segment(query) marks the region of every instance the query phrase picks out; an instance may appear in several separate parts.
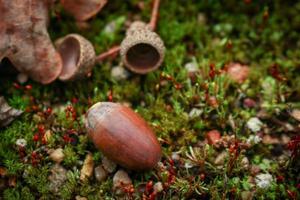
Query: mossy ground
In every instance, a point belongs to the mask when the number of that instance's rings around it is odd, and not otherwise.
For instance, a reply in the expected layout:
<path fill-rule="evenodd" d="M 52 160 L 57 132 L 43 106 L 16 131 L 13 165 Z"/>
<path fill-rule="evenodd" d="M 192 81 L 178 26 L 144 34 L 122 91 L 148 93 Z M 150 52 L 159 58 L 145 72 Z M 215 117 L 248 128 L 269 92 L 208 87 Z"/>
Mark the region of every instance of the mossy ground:
<path fill-rule="evenodd" d="M 299 131 L 299 123 L 287 114 L 292 110 L 300 107 L 300 3 L 296 1 L 264 1 L 164 0 L 161 4 L 159 21 L 157 31 L 164 41 L 167 50 L 165 59 L 161 69 L 143 76 L 133 74 L 129 79 L 117 81 L 111 77 L 110 68 L 120 63 L 119 57 L 95 66 L 91 77 L 82 81 L 67 83 L 57 81 L 49 85 L 43 85 L 30 81 L 23 85 L 33 85 L 31 90 L 17 89 L 12 85 L 16 81 L 15 77 L 1 78 L 1 92 L 13 107 L 28 111 L 10 125 L 0 131 L 0 166 L 7 168 L 9 177 L 16 177 L 16 185 L 4 189 L 0 192 L 4 199 L 74 199 L 77 194 L 91 199 L 112 199 L 116 197 L 112 189 L 112 175 L 104 183 L 99 183 L 93 178 L 84 183 L 79 180 L 81 163 L 88 151 L 92 152 L 96 165 L 101 162 L 101 154 L 87 138 L 83 122 L 84 112 L 95 102 L 108 100 L 112 90 L 113 102 L 127 103 L 148 121 L 155 131 L 163 148 L 163 162 L 167 169 L 161 170 L 156 169 L 142 173 L 129 173 L 135 189 L 134 198 L 142 198 L 141 188 L 149 181 L 166 183 L 171 182 L 156 199 L 201 199 L 240 199 L 244 191 L 252 191 L 257 199 L 295 199 L 300 197 L 299 188 L 300 179 L 295 160 L 289 159 L 282 166 L 278 161 L 278 157 L 272 153 L 275 145 L 260 143 L 240 152 L 235 160 L 229 155 L 221 167 L 215 166 L 213 160 L 221 151 L 230 151 L 226 148 L 218 149 L 209 145 L 200 146 L 208 130 L 217 129 L 224 135 L 234 135 L 240 141 L 246 141 L 249 136 L 254 134 L 246 126 L 246 121 L 260 113 L 264 112 L 264 130 L 273 137 L 279 137 L 284 134 L 291 138 L 298 133 L 284 128 L 283 124 L 288 124 Z M 145 1 L 144 10 L 138 7 L 139 0 L 130 1 L 110 1 L 97 17 L 89 21 L 90 28 L 83 30 L 78 29 L 73 19 L 62 11 L 58 5 L 52 13 L 49 30 L 53 40 L 68 33 L 77 32 L 88 38 L 95 46 L 97 53 L 103 52 L 123 39 L 126 29 L 126 21 L 136 19 L 149 20 L 151 9 L 151 1 Z M 55 148 L 62 147 L 66 156 L 62 164 L 68 171 L 68 180 L 61 189 L 61 195 L 50 192 L 48 178 L 53 161 L 48 158 L 47 153 L 40 151 L 40 157 L 36 166 L 32 166 L 31 153 L 42 147 Z M 209 77 L 209 65 L 214 64 L 219 70 L 232 61 L 250 65 L 250 75 L 242 85 L 229 80 L 225 74 L 216 75 L 213 79 Z M 266 189 L 260 189 L 251 182 L 251 171 L 242 167 L 241 161 L 246 155 L 251 165 L 259 166 L 263 173 L 269 173 L 275 178 L 270 187 Z M 32 141 L 39 124 L 43 124 L 54 133 L 45 146 L 40 142 Z M 25 154 L 30 160 L 26 163 L 22 163 L 15 143 L 18 138 L 27 139 Z M 184 66 L 189 62 L 195 62 L 201 71 L 192 83 Z M 66 116 L 66 111 L 57 109 L 61 106 L 71 105 L 76 111 L 75 119 Z M 245 108 L 241 102 L 247 97 L 253 99 L 258 105 L 253 108 Z M 70 129 L 75 130 L 75 143 L 70 143 L 63 139 Z M 192 119 L 187 115 L 194 106 L 203 111 L 200 116 Z M 113 33 L 104 32 L 105 25 L 115 20 L 116 27 Z M 207 95 L 215 97 L 218 104 L 217 108 L 209 105 L 206 100 Z M 270 72 L 270 67 L 277 63 L 281 80 Z M 180 160 L 174 163 L 170 161 L 172 152 L 179 152 Z M 50 106 L 54 111 L 47 117 L 46 111 Z M 285 145 L 280 154 L 289 153 Z M 186 163 L 193 163 L 193 168 L 187 168 Z M 167 81 L 168 77 L 173 77 L 173 81 Z M 283 180 L 275 177 L 284 176 Z"/>

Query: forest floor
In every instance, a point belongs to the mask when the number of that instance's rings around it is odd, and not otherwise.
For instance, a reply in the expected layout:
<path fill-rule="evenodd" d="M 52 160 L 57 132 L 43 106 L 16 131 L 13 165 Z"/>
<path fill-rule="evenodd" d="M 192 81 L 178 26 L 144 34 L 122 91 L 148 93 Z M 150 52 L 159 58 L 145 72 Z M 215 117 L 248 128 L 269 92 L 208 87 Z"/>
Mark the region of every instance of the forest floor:
<path fill-rule="evenodd" d="M 162 0 L 157 30 L 164 42 L 167 50 L 163 64 L 159 69 L 146 75 L 139 75 L 124 71 L 121 75 L 112 74 L 112 69 L 121 65 L 119 56 L 105 60 L 102 64 L 96 65 L 90 77 L 81 81 L 65 83 L 58 81 L 48 85 L 42 85 L 30 80 L 22 84 L 18 83 L 15 75 L 2 77 L 0 92 L 12 107 L 25 111 L 23 115 L 8 126 L 0 130 L 0 199 L 109 199 L 260 199 L 300 199 L 300 165 L 299 161 L 300 141 L 300 1 L 259 1 L 169 0 Z M 84 125 L 84 114 L 91 105 L 97 102 L 110 100 L 130 106 L 148 122 L 155 132 L 162 147 L 163 155 L 160 164 L 151 171 L 143 172 L 126 171 L 132 183 L 129 188 L 124 186 L 119 192 L 115 190 L 113 181 L 114 173 L 122 167 L 113 168 L 105 180 L 98 181 L 93 175 L 83 182 L 80 177 L 81 169 L 87 155 L 92 155 L 95 168 L 103 163 L 103 156 L 88 139 Z M 60 6 L 56 6 L 56 11 L 51 13 L 49 31 L 53 40 L 70 33 L 78 33 L 89 39 L 95 47 L 98 54 L 121 42 L 130 21 L 139 20 L 148 21 L 151 13 L 151 1 L 112 1 L 94 18 L 90 20 L 85 28 L 78 26 L 72 17 L 66 14 Z M 62 149 L 63 160 L 58 166 L 49 155 L 52 150 Z M 27 144 L 22 149 L 18 143 L 23 138 Z"/>

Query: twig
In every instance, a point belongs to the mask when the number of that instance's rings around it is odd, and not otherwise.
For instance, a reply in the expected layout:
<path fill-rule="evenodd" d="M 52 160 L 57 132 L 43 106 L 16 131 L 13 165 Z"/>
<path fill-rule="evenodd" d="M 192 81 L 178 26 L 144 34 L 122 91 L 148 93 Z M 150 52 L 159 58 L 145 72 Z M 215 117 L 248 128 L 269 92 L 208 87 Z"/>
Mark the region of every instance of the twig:
<path fill-rule="evenodd" d="M 148 25 L 149 25 L 152 31 L 154 31 L 156 28 L 157 23 L 158 19 L 159 10 L 160 0 L 154 0 L 153 5 L 151 17 L 151 19 Z"/>
<path fill-rule="evenodd" d="M 116 54 L 120 51 L 120 46 L 116 46 L 109 49 L 109 50 L 103 53 L 102 53 L 96 57 L 96 62 L 100 62 L 107 58 L 112 56 Z"/>
<path fill-rule="evenodd" d="M 153 0 L 153 5 L 151 17 L 150 22 L 148 24 L 151 30 L 154 31 L 156 28 L 157 23 L 158 19 L 158 13 L 160 2 L 160 0 Z M 120 47 L 119 45 L 111 48 L 107 51 L 103 53 L 102 53 L 96 57 L 96 62 L 101 62 L 107 58 L 112 56 L 120 52 Z"/>

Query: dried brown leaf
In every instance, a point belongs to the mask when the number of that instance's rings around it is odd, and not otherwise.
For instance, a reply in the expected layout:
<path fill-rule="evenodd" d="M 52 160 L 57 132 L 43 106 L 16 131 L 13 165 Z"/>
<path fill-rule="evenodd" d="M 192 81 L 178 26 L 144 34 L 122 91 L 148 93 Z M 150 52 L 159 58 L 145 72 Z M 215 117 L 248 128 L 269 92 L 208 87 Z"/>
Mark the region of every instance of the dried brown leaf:
<path fill-rule="evenodd" d="M 50 39 L 47 31 L 48 11 L 51 1 L 52 0 L 0 0 L 0 14 L 1 18 L 0 23 L 0 60 L 7 57 L 16 68 L 21 72 L 29 75 L 33 79 L 44 84 L 49 83 L 56 79 L 60 73 L 62 68 L 62 62 L 60 56 L 56 51 Z"/>
<path fill-rule="evenodd" d="M 20 115 L 24 112 L 13 108 L 8 105 L 4 98 L 5 97 L 0 97 L 0 127 L 4 127 L 10 124 L 16 117 L 20 116 Z"/>

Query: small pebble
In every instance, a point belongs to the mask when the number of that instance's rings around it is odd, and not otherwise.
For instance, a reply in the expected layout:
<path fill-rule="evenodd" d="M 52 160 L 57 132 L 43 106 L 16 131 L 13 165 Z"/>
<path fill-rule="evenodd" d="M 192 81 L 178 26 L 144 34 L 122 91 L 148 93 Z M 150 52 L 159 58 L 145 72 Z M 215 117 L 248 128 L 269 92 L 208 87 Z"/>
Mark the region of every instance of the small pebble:
<path fill-rule="evenodd" d="M 192 119 L 200 116 L 203 112 L 203 110 L 196 108 L 192 108 L 190 112 L 189 113 L 189 118 Z"/>
<path fill-rule="evenodd" d="M 75 197 L 75 200 L 89 200 L 85 197 L 82 197 L 78 195 Z"/>
<path fill-rule="evenodd" d="M 119 80 L 126 80 L 130 75 L 130 74 L 125 68 L 121 66 L 116 66 L 118 67 L 113 67 L 111 71 L 111 75 L 114 79 Z"/>
<path fill-rule="evenodd" d="M 20 84 L 24 84 L 25 83 L 28 81 L 28 75 L 27 75 L 23 73 L 19 73 L 17 76 L 17 80 Z"/>
<path fill-rule="evenodd" d="M 198 24 L 201 25 L 205 25 L 207 21 L 207 18 L 205 14 L 203 13 L 198 13 L 197 20 Z"/>
<path fill-rule="evenodd" d="M 298 109 L 294 109 L 290 114 L 293 118 L 299 121 L 300 121 L 300 110 Z"/>
<path fill-rule="evenodd" d="M 86 181 L 90 176 L 91 178 L 91 176 L 93 172 L 94 163 L 93 158 L 91 153 L 88 153 L 86 157 L 83 164 L 80 174 L 80 180 L 82 181 Z"/>
<path fill-rule="evenodd" d="M 214 162 L 215 165 L 223 165 L 224 164 L 227 157 L 228 157 L 228 153 L 225 151 L 224 151 L 219 154 L 217 156 Z"/>
<path fill-rule="evenodd" d="M 243 101 L 243 106 L 246 108 L 254 108 L 256 105 L 256 103 L 253 99 L 249 98 L 245 98 Z"/>
<path fill-rule="evenodd" d="M 172 152 L 171 159 L 172 157 L 172 160 L 176 161 L 180 160 L 180 155 L 176 152 Z"/>
<path fill-rule="evenodd" d="M 107 172 L 112 173 L 115 171 L 117 166 L 116 163 L 115 163 L 106 157 L 104 156 L 103 155 L 102 162 L 103 167 Z"/>
<path fill-rule="evenodd" d="M 57 163 L 59 163 L 63 161 L 64 157 L 63 149 L 61 148 L 57 148 L 59 149 L 51 150 L 49 151 L 50 155 L 49 154 L 50 159 Z"/>
<path fill-rule="evenodd" d="M 250 165 L 249 160 L 247 157 L 243 157 L 243 159 L 241 161 L 241 166 L 246 170 L 248 170 L 250 166 L 249 163 Z"/>
<path fill-rule="evenodd" d="M 186 161 L 184 165 L 185 168 L 188 169 L 195 167 L 194 166 L 193 162 L 192 164 L 191 161 Z"/>
<path fill-rule="evenodd" d="M 256 132 L 260 131 L 263 125 L 263 123 L 256 117 L 252 117 L 254 118 L 250 118 L 247 122 L 247 126 L 252 132 Z"/>
<path fill-rule="evenodd" d="M 190 63 L 186 63 L 185 66 L 184 66 L 188 73 L 194 73 L 198 71 L 199 70 L 198 66 L 196 62 L 188 62 Z"/>
<path fill-rule="evenodd" d="M 154 192 L 158 193 L 163 191 L 163 186 L 162 182 L 158 182 L 154 184 L 153 188 Z"/>
<path fill-rule="evenodd" d="M 212 145 L 217 143 L 221 138 L 221 135 L 219 131 L 217 130 L 213 130 L 209 131 L 206 135 L 206 138 L 208 142 L 208 144 Z"/>
<path fill-rule="evenodd" d="M 250 191 L 242 191 L 241 194 L 241 199 L 244 200 L 252 200 L 254 195 L 254 193 Z"/>
<path fill-rule="evenodd" d="M 264 135 L 262 139 L 262 143 L 265 144 L 279 144 L 280 142 L 278 138 L 270 136 L 271 135 Z"/>
<path fill-rule="evenodd" d="M 255 177 L 255 181 L 256 185 L 260 188 L 265 189 L 269 187 L 270 187 L 270 186 L 274 179 L 273 178 L 271 174 L 267 173 L 263 174 L 259 174 Z"/>
<path fill-rule="evenodd" d="M 247 138 L 247 143 L 250 144 L 255 145 L 253 144 L 257 144 L 262 141 L 261 137 L 260 137 L 257 135 L 250 135 L 248 139 Z"/>
<path fill-rule="evenodd" d="M 16 141 L 16 145 L 19 147 L 25 147 L 27 145 L 27 141 L 25 139 L 21 138 Z"/>
<path fill-rule="evenodd" d="M 108 175 L 107 173 L 102 166 L 97 166 L 94 170 L 95 177 L 97 181 L 101 182 L 105 180 L 106 179 Z"/>
<path fill-rule="evenodd" d="M 106 25 L 103 30 L 104 33 L 109 34 L 109 35 L 114 33 L 116 29 L 116 21 L 112 21 L 107 24 Z"/>
<path fill-rule="evenodd" d="M 250 172 L 253 176 L 254 176 L 260 172 L 261 170 L 259 166 L 255 165 L 251 165 Z"/>
<path fill-rule="evenodd" d="M 122 194 L 123 192 L 121 188 L 127 185 L 133 184 L 132 183 L 132 182 L 126 171 L 122 170 L 118 170 L 115 174 L 113 178 L 113 188 L 116 192 L 118 194 Z"/>
<path fill-rule="evenodd" d="M 50 171 L 51 171 L 51 175 L 48 178 L 50 182 L 49 187 L 50 191 L 55 192 L 53 193 L 58 193 L 60 189 L 60 188 L 67 179 L 67 170 L 60 165 L 59 164 L 55 164 Z"/>
<path fill-rule="evenodd" d="M 227 73 L 230 78 L 234 81 L 241 84 L 242 83 L 248 78 L 249 74 L 250 71 L 248 66 L 246 65 L 242 65 L 239 63 L 230 63 L 228 66 Z"/>

